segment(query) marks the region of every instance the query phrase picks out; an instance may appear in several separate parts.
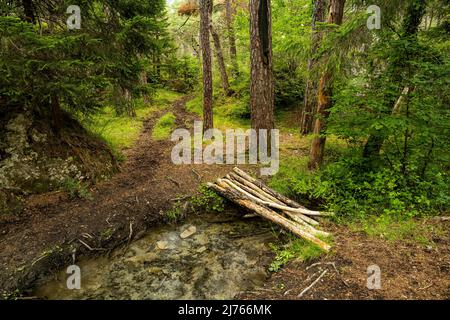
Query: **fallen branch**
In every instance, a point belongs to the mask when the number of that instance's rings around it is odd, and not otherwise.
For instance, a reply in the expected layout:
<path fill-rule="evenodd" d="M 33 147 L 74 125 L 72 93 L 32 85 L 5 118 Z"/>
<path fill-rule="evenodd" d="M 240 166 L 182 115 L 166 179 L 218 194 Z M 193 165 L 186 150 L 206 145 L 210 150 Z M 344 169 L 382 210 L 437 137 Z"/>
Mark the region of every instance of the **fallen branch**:
<path fill-rule="evenodd" d="M 298 296 L 300 298 L 307 292 L 316 284 L 319 282 L 322 277 L 326 274 L 328 270 L 325 270 L 313 283 L 302 291 Z"/>
<path fill-rule="evenodd" d="M 108 249 L 100 248 L 93 248 L 89 246 L 89 245 L 82 241 L 83 240 L 78 239 L 78 241 L 91 251 L 105 251 Z"/>

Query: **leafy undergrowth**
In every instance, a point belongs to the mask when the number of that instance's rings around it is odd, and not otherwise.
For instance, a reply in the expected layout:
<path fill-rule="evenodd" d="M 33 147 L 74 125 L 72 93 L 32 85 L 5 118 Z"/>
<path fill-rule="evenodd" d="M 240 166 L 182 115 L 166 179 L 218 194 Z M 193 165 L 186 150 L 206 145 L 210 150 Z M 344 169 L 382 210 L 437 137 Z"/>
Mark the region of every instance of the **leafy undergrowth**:
<path fill-rule="evenodd" d="M 340 160 L 345 157 L 349 158 L 354 149 L 346 142 L 334 136 L 328 136 L 324 167 L 317 171 L 309 171 L 308 165 L 311 136 L 303 137 L 290 128 L 289 119 L 285 114 L 279 114 L 277 127 L 288 129 L 282 135 L 280 154 L 280 168 L 277 174 L 270 179 L 268 183 L 271 187 L 302 204 L 312 209 L 337 212 L 337 216 L 332 221 L 346 226 L 351 230 L 365 233 L 370 237 L 382 238 L 394 244 L 399 241 L 422 246 L 434 246 L 433 239 L 442 237 L 443 230 L 436 224 L 431 223 L 430 217 L 439 213 L 439 208 L 444 207 L 447 198 L 443 192 L 444 187 L 438 192 L 417 180 L 415 189 L 410 188 L 402 183 L 401 177 L 392 171 L 367 172 L 358 167 L 358 161 L 344 162 Z M 290 240 L 274 247 L 276 256 L 269 269 L 275 272 L 290 260 L 308 261 L 321 255 L 321 250 L 311 244 L 300 239 Z M 434 201 L 428 200 L 427 196 L 434 196 Z"/>
<path fill-rule="evenodd" d="M 189 208 L 195 212 L 207 213 L 211 212 L 222 213 L 225 209 L 225 202 L 224 198 L 218 195 L 204 184 L 202 184 L 198 189 L 198 194 L 190 198 L 188 202 L 181 200 L 176 201 L 172 208 L 165 213 L 166 220 L 170 223 L 176 223 L 182 221 L 185 217 Z"/>
<path fill-rule="evenodd" d="M 219 96 L 214 99 L 213 111 L 214 127 L 225 132 L 226 129 L 236 129 L 240 128 L 245 129 L 250 129 L 250 123 L 248 107 L 245 102 L 235 97 L 227 97 Z M 189 101 L 186 105 L 186 109 L 190 112 L 195 113 L 201 117 L 203 115 L 202 102 L 202 98 L 201 94 L 197 94 L 195 98 Z"/>

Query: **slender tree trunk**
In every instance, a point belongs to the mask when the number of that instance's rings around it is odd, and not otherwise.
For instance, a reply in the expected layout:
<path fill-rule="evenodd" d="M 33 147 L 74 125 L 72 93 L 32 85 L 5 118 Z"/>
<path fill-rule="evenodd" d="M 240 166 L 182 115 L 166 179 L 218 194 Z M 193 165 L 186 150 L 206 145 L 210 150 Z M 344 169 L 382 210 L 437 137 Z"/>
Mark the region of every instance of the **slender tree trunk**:
<path fill-rule="evenodd" d="M 235 76 L 239 74 L 239 68 L 237 58 L 237 52 L 235 32 L 233 24 L 233 15 L 232 0 L 225 0 L 225 10 L 226 8 L 225 14 L 226 28 L 227 26 L 229 43 L 230 56 L 233 68 L 232 71 Z"/>
<path fill-rule="evenodd" d="M 209 35 L 210 31 L 212 8 L 212 0 L 199 0 L 200 8 L 200 38 L 203 63 L 203 127 L 204 131 L 213 128 L 213 108 L 212 104 L 213 100 L 212 67 L 212 63 L 210 40 Z"/>
<path fill-rule="evenodd" d="M 303 109 L 301 115 L 301 133 L 304 135 L 311 133 L 313 129 L 313 122 L 315 111 L 317 104 L 317 91 L 318 82 L 313 73 L 314 70 L 318 61 L 316 56 L 322 39 L 322 33 L 317 30 L 317 22 L 325 22 L 326 0 L 315 0 L 312 22 L 311 48 L 310 57 L 308 63 L 308 79 L 305 90 L 304 103 Z"/>
<path fill-rule="evenodd" d="M 270 4 L 270 0 L 250 0 L 250 28 L 251 62 L 251 86 L 250 90 L 251 96 L 250 100 L 252 128 L 257 130 L 262 129 L 267 129 L 269 130 L 274 128 L 274 91 L 273 76 L 272 53 L 271 9 Z"/>
<path fill-rule="evenodd" d="M 318 168 L 321 164 L 323 160 L 326 137 L 323 135 L 326 127 L 326 121 L 328 117 L 330 108 L 332 107 L 332 101 L 333 75 L 331 70 L 325 71 L 320 80 L 318 94 L 318 100 L 314 130 L 314 134 L 315 136 L 312 143 L 310 154 L 309 168 L 312 169 Z M 345 4 L 345 0 L 331 0 L 329 7 L 328 23 L 332 24 L 341 25 L 343 20 L 343 16 Z"/>
<path fill-rule="evenodd" d="M 223 53 L 219 36 L 216 31 L 212 23 L 211 22 L 210 28 L 215 48 L 216 58 L 219 68 L 221 79 L 223 89 L 226 96 L 231 96 L 232 92 L 230 88 L 229 81 L 228 77 L 224 60 Z"/>
<path fill-rule="evenodd" d="M 422 19 L 426 12 L 426 0 L 414 0 L 409 3 L 407 11 L 402 24 L 402 31 L 401 36 L 402 40 L 410 41 L 414 42 L 417 41 L 417 35 Z M 378 159 L 385 139 L 384 133 L 376 131 L 370 134 L 363 150 L 363 157 L 375 161 Z M 392 68 L 389 69 L 394 70 L 391 76 L 393 82 L 398 84 L 398 92 L 397 96 L 401 95 L 401 91 L 403 87 L 401 75 L 401 70 L 406 67 L 403 57 L 398 57 L 392 61 Z M 392 113 L 397 104 L 397 98 L 395 97 L 391 101 L 392 109 L 390 110 L 386 110 L 386 113 Z"/>

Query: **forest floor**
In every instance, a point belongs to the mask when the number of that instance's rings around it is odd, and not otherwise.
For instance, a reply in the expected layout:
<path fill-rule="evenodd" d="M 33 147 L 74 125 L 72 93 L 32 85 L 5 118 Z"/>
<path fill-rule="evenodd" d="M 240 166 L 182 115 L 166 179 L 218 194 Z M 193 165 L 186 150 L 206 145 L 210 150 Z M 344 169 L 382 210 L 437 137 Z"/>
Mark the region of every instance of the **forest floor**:
<path fill-rule="evenodd" d="M 173 143 L 167 140 L 155 140 L 151 138 L 152 130 L 158 119 L 165 113 L 161 110 L 150 115 L 136 144 L 126 152 L 126 161 L 118 174 L 108 181 L 96 185 L 91 191 L 92 199 L 70 199 L 64 192 L 59 192 L 33 196 L 29 198 L 24 212 L 16 219 L 0 226 L 0 265 L 2 272 L 0 276 L 0 289 L 6 299 L 26 293 L 36 281 L 50 275 L 71 262 L 74 249 L 77 256 L 94 256 L 106 253 L 144 235 L 147 230 L 163 222 L 167 211 L 173 206 L 175 199 L 195 194 L 201 182 L 211 181 L 226 174 L 232 167 L 224 165 L 190 165 L 176 166 L 171 161 L 170 155 Z M 433 246 L 427 246 L 401 241 L 393 242 L 377 237 L 370 237 L 365 232 L 351 230 L 348 226 L 327 224 L 323 227 L 334 234 L 334 247 L 331 253 L 309 263 L 291 262 L 279 271 L 271 274 L 263 288 L 250 292 L 243 293 L 236 298 L 243 299 L 297 299 L 300 292 L 311 284 L 324 269 L 329 271 L 302 298 L 313 299 L 450 299 L 450 250 L 449 223 L 426 220 L 426 224 L 437 224 L 444 230 L 433 239 Z M 186 103 L 191 97 L 184 97 L 174 102 L 171 110 L 175 116 L 177 127 L 190 128 L 198 115 L 186 111 Z M 381 268 L 381 287 L 379 291 L 366 289 L 368 266 L 375 264 Z M 291 134 L 282 134 L 282 138 L 288 146 Z"/>

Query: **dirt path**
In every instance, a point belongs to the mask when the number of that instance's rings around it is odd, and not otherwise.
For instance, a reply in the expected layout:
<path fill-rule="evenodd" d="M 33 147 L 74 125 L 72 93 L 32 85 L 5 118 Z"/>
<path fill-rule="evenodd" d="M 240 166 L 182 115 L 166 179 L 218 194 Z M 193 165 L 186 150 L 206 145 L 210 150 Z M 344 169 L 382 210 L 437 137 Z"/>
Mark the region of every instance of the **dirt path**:
<path fill-rule="evenodd" d="M 193 195 L 196 191 L 201 179 L 204 182 L 224 175 L 230 168 L 226 166 L 195 166 L 186 165 L 178 166 L 171 163 L 170 154 L 173 143 L 169 141 L 154 141 L 151 137 L 153 125 L 163 113 L 163 110 L 154 114 L 144 124 L 144 129 L 134 147 L 126 153 L 127 159 L 122 168 L 121 172 L 108 181 L 97 185 L 92 192 L 92 200 L 82 199 L 71 200 L 63 193 L 53 193 L 31 197 L 19 219 L 0 226 L 0 265 L 2 272 L 0 276 L 0 293 L 26 290 L 38 279 L 50 274 L 63 266 L 71 263 L 72 250 L 76 250 L 77 256 L 98 254 L 127 242 L 142 235 L 150 227 L 162 221 L 164 212 L 171 208 L 174 199 L 182 195 Z M 184 110 L 189 97 L 184 97 L 174 103 L 171 110 L 177 116 L 176 123 L 178 127 L 192 126 L 196 116 Z M 196 174 L 201 171 L 201 178 Z"/>

